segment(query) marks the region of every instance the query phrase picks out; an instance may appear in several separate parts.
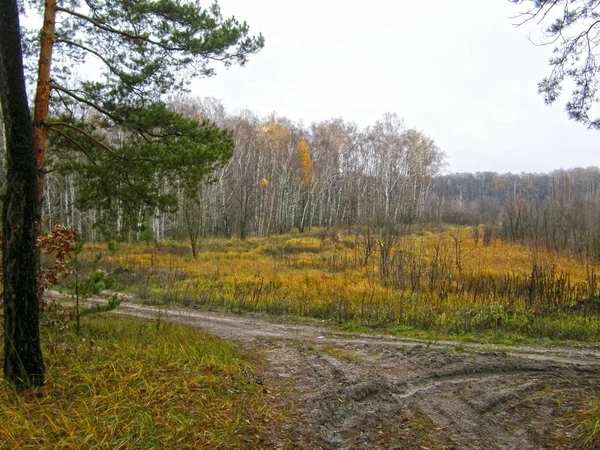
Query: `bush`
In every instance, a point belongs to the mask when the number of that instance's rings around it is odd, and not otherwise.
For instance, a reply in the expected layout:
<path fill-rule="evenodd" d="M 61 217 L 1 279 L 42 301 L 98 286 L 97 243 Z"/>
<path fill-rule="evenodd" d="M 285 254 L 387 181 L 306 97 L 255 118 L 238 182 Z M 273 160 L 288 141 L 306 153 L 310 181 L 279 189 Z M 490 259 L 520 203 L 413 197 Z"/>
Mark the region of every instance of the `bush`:
<path fill-rule="evenodd" d="M 119 245 L 118 241 L 113 239 L 114 240 L 110 240 L 107 244 L 109 252 L 117 252 L 119 249 Z"/>
<path fill-rule="evenodd" d="M 142 227 L 142 228 L 138 236 L 139 241 L 144 242 L 149 245 L 151 243 L 155 241 L 155 237 L 154 232 L 151 227 Z"/>
<path fill-rule="evenodd" d="M 91 295 L 98 295 L 102 290 L 109 289 L 113 289 L 116 285 L 115 279 L 106 275 L 103 271 L 99 270 L 92 273 L 79 281 L 79 295 L 84 298 Z M 71 289 L 75 290 L 75 279 L 70 284 Z"/>

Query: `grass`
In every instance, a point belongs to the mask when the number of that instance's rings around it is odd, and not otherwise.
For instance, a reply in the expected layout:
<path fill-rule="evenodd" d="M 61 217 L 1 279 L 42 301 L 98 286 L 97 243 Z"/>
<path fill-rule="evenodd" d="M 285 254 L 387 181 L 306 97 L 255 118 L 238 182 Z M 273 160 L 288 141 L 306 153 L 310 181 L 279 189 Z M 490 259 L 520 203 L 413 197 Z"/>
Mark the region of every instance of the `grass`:
<path fill-rule="evenodd" d="M 584 429 L 581 436 L 585 436 L 583 444 L 584 447 L 593 448 L 600 448 L 600 406 L 598 406 L 599 400 L 597 400 L 595 406 L 590 410 L 585 413 L 585 417 L 583 424 Z"/>
<path fill-rule="evenodd" d="M 448 228 L 437 232 L 422 231 L 413 235 L 387 240 L 368 234 L 306 233 L 247 239 L 208 239 L 203 242 L 197 258 L 192 258 L 189 246 L 179 242 L 166 242 L 158 246 L 121 244 L 119 250 L 104 255 L 99 264 L 107 271 L 124 270 L 117 278 L 122 289 L 135 292 L 148 304 L 174 304 L 196 308 L 225 309 L 235 312 L 249 311 L 324 319 L 346 326 L 391 330 L 406 330 L 415 335 L 421 333 L 452 337 L 484 336 L 489 341 L 544 341 L 559 342 L 574 341 L 596 343 L 600 340 L 600 283 L 597 264 L 568 255 L 516 243 L 494 241 L 488 247 L 474 241 L 468 228 Z M 89 246 L 87 253 L 89 259 L 105 249 L 105 245 Z"/>
<path fill-rule="evenodd" d="M 568 412 L 563 416 L 558 417 L 555 423 L 556 427 L 556 431 L 553 435 L 553 448 L 568 449 L 575 448 L 583 450 L 590 450 L 600 448 L 600 398 L 593 396 L 585 402 L 580 399 L 576 400 L 576 409 Z"/>
<path fill-rule="evenodd" d="M 176 324 L 162 324 L 108 315 L 87 316 L 82 322 L 82 335 L 78 337 L 74 332 L 59 332 L 54 327 L 42 328 L 48 377 L 43 395 L 19 395 L 6 383 L 0 380 L 0 448 L 92 449 L 223 448 L 257 448 L 265 445 L 262 435 L 272 415 L 263 401 L 262 390 L 247 359 L 231 344 L 205 334 L 196 329 Z"/>
<path fill-rule="evenodd" d="M 390 325 L 377 327 L 362 325 L 360 322 L 352 321 L 337 326 L 340 330 L 353 333 L 374 334 L 384 332 L 389 335 L 434 342 L 441 341 L 457 341 L 469 343 L 479 344 L 502 345 L 507 347 L 527 344 L 544 346 L 565 345 L 576 346 L 585 348 L 598 346 L 596 338 L 589 340 L 579 340 L 552 338 L 545 336 L 540 337 L 527 335 L 522 333 L 498 330 L 480 330 L 468 333 L 464 332 L 453 333 L 441 331 L 433 329 L 421 329 L 409 326 L 395 325 Z"/>
<path fill-rule="evenodd" d="M 326 345 L 318 348 L 319 353 L 331 356 L 336 359 L 349 362 L 360 362 L 363 360 L 357 355 L 342 349 L 332 346 Z"/>
<path fill-rule="evenodd" d="M 578 411 L 576 415 L 576 423 L 573 425 L 577 436 L 577 442 L 582 449 L 596 449 L 600 448 L 600 398 L 597 398 L 589 402 L 588 408 Z"/>

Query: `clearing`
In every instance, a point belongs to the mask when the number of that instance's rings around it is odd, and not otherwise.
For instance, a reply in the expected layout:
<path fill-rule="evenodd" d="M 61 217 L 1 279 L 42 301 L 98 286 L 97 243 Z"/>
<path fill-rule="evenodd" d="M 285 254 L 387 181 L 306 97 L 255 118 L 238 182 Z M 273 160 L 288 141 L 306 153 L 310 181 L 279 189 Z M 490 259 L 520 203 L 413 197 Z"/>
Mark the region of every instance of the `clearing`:
<path fill-rule="evenodd" d="M 590 406 L 592 401 L 600 396 L 600 352 L 598 348 L 523 346 L 506 347 L 448 342 L 429 342 L 379 335 L 342 333 L 317 320 L 305 320 L 300 324 L 256 314 L 234 314 L 223 312 L 200 312 L 188 309 L 147 307 L 129 299 L 114 312 L 156 320 L 171 320 L 197 326 L 218 337 L 233 341 L 244 349 L 257 353 L 264 362 L 262 369 L 264 391 L 274 407 L 288 412 L 285 419 L 269 438 L 276 448 L 353 448 L 508 449 L 571 448 L 584 444 L 578 439 L 577 412 Z"/>

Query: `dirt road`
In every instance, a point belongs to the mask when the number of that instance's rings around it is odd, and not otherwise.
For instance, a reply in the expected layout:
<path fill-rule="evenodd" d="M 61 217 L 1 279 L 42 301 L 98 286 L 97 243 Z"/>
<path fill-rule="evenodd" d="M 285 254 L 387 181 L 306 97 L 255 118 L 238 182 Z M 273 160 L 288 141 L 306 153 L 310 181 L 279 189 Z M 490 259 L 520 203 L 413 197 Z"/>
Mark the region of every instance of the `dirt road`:
<path fill-rule="evenodd" d="M 163 320 L 172 320 L 197 326 L 212 334 L 232 341 L 263 356 L 263 384 L 273 405 L 291 412 L 288 421 L 271 436 L 275 448 L 369 449 L 373 448 L 398 449 L 516 449 L 571 448 L 580 444 L 571 440 L 576 431 L 572 411 L 586 407 L 588 400 L 600 397 L 600 349 L 525 346 L 506 349 L 447 342 L 432 343 L 382 336 L 340 333 L 314 322 L 309 325 L 279 322 L 263 316 L 241 315 L 177 309 L 161 309 L 124 301 L 116 313 Z"/>

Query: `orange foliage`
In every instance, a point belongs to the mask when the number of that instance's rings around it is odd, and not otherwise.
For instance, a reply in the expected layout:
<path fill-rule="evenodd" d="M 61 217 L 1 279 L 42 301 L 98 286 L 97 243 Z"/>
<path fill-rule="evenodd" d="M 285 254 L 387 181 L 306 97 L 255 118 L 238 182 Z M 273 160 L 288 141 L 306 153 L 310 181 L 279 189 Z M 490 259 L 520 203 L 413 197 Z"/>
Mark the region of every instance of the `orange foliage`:
<path fill-rule="evenodd" d="M 63 278 L 65 278 L 72 273 L 72 269 L 69 263 L 68 257 L 73 254 L 77 240 L 77 234 L 72 229 L 62 225 L 55 224 L 50 234 L 39 236 L 36 243 L 45 253 L 54 255 L 54 264 L 50 267 L 42 269 L 38 282 L 38 289 L 40 294 L 51 286 L 56 284 Z"/>

